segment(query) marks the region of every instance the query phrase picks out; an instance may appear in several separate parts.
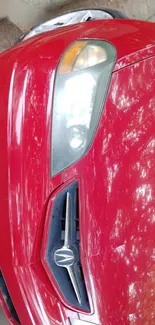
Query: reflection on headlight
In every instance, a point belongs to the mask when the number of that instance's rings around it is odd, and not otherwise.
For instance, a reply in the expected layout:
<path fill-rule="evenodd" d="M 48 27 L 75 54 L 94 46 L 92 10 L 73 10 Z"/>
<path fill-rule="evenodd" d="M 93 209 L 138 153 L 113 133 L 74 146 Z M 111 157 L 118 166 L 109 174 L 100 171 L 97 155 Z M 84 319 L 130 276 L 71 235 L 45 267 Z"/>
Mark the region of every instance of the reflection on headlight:
<path fill-rule="evenodd" d="M 73 77 L 69 79 L 65 82 L 64 88 L 64 92 L 61 92 L 63 105 L 63 111 L 65 112 L 66 118 L 66 124 L 67 128 L 72 127 L 70 126 L 81 124 L 79 125 L 84 125 L 88 128 L 89 128 L 90 120 L 93 107 L 93 97 L 95 96 L 96 84 L 95 80 L 91 74 L 89 73 L 83 73 L 81 74 Z"/>

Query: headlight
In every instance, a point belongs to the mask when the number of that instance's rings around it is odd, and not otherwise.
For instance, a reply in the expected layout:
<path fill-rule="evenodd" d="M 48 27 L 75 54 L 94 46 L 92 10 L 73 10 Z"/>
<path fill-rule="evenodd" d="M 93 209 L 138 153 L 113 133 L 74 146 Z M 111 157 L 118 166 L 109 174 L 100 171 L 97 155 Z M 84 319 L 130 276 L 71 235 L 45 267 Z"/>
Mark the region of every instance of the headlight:
<path fill-rule="evenodd" d="M 91 142 L 99 120 L 103 107 L 111 75 L 116 58 L 116 50 L 110 43 L 103 41 L 87 41 L 77 41 L 70 46 L 62 57 L 58 66 L 55 84 L 53 108 L 52 131 L 51 171 L 52 176 L 56 174 L 75 162 L 87 151 Z"/>

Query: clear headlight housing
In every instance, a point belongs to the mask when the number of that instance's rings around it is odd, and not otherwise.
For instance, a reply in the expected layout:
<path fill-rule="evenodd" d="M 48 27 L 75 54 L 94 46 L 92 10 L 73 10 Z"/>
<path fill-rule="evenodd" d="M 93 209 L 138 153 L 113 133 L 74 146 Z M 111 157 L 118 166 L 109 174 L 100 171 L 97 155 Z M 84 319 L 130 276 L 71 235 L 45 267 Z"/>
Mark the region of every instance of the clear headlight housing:
<path fill-rule="evenodd" d="M 70 46 L 64 54 L 61 59 L 58 66 L 55 83 L 52 125 L 52 139 L 51 162 L 51 174 L 55 175 L 69 166 L 83 156 L 88 149 L 93 138 L 103 107 L 116 58 L 116 49 L 109 43 L 104 41 L 88 40 L 90 41 L 85 40 L 81 41 L 77 41 Z"/>

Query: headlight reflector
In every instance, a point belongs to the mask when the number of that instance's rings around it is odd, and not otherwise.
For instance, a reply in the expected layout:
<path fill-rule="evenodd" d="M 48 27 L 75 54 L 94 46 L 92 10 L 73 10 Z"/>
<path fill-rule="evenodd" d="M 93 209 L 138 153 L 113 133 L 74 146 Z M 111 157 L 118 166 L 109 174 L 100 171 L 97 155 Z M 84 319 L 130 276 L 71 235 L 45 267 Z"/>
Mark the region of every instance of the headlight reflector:
<path fill-rule="evenodd" d="M 116 50 L 110 43 L 102 41 L 76 41 L 63 55 L 58 66 L 55 85 L 53 113 L 52 131 L 51 174 L 54 175 L 70 165 L 81 157 L 85 153 L 89 146 L 98 123 L 99 118 L 102 110 L 105 98 L 116 57 Z"/>
<path fill-rule="evenodd" d="M 97 45 L 89 44 L 88 45 L 84 47 L 84 48 L 79 55 L 74 65 L 73 70 L 75 71 L 81 69 L 90 67 L 103 62 L 107 60 L 107 55 L 103 47 Z"/>

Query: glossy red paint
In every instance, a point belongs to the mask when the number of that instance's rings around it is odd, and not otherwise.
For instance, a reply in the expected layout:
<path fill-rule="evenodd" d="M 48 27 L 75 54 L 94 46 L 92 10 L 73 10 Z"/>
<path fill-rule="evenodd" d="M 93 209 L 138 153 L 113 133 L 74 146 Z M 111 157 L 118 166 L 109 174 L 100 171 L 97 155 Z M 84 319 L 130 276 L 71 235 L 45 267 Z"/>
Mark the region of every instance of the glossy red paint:
<path fill-rule="evenodd" d="M 154 262 L 154 255 L 155 241 L 154 237 L 155 227 L 154 208 L 155 174 L 154 170 L 155 156 L 155 135 L 154 131 L 155 113 L 154 83 L 155 79 L 154 71 L 155 63 L 154 57 L 117 72 L 113 76 L 109 93 L 97 134 L 90 151 L 76 166 L 65 171 L 64 180 L 79 174 L 85 196 L 81 204 L 83 211 L 81 221 L 81 227 L 83 242 L 83 248 L 81 253 L 83 258 L 83 267 L 85 267 L 85 258 L 87 253 L 87 273 L 93 284 L 94 292 L 93 301 L 96 301 L 97 310 L 102 324 L 147 324 L 154 324 L 155 318 L 154 309 L 155 297 L 154 274 L 155 267 Z M 87 228 L 88 236 L 84 235 Z"/>
<path fill-rule="evenodd" d="M 121 21 L 112 20 L 103 22 L 91 22 L 77 25 L 41 35 L 34 39 L 21 44 L 0 56 L 1 73 L 0 78 L 0 146 L 1 150 L 0 161 L 0 201 L 1 211 L 0 266 L 22 325 L 61 324 L 69 324 L 68 317 L 94 321 L 98 320 L 102 325 L 124 325 L 155 324 L 155 287 L 154 283 L 155 261 L 155 207 L 155 173 L 154 169 L 155 157 L 155 56 L 155 47 L 154 24 L 135 21 Z M 57 64 L 64 50 L 75 40 L 85 38 L 103 39 L 112 43 L 117 49 L 117 59 L 105 105 L 94 140 L 88 153 L 78 162 L 53 178 L 49 178 L 50 160 L 50 137 L 54 80 Z M 46 266 L 45 257 L 49 219 L 48 208 L 56 190 L 74 178 L 79 179 L 80 192 L 81 254 L 83 269 L 89 296 L 92 303 L 92 314 L 88 315 L 73 310 L 57 294 L 52 283 Z"/>

